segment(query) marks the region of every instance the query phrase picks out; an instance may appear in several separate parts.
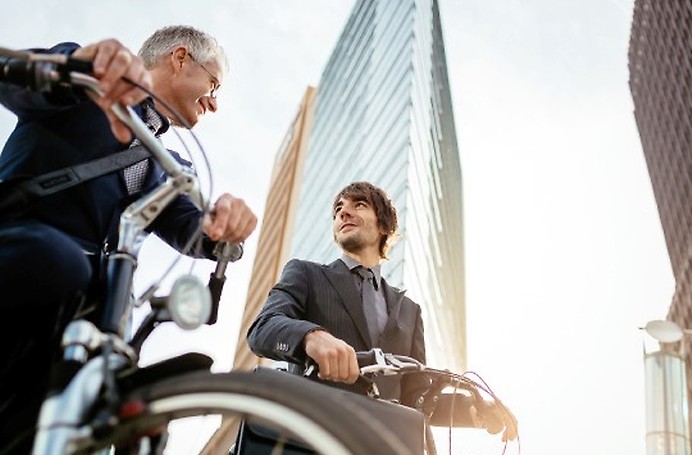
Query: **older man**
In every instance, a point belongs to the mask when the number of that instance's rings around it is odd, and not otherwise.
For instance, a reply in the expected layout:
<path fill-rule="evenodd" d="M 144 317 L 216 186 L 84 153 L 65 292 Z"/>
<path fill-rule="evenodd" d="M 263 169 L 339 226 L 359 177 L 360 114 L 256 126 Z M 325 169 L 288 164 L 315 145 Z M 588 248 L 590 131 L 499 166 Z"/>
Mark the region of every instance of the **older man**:
<path fill-rule="evenodd" d="M 99 297 L 102 292 L 103 258 L 117 246 L 119 217 L 127 204 L 162 182 L 164 175 L 158 164 L 148 158 L 126 167 L 41 198 L 29 205 L 0 214 L 0 307 L 4 314 L 0 340 L 4 357 L 0 367 L 0 448 L 12 435 L 11 424 L 21 420 L 17 416 L 24 412 L 29 420 L 35 417 L 36 407 L 28 404 L 38 402 L 44 394 L 49 366 L 57 352 L 60 335 L 82 301 Z M 64 87 L 50 94 L 33 93 L 16 86 L 0 83 L 0 103 L 18 116 L 18 124 L 8 139 L 0 156 L 0 178 L 3 182 L 0 201 L 13 191 L 13 182 L 122 152 L 133 146 L 131 132 L 108 109 L 112 103 L 131 105 L 157 136 L 166 131 L 171 123 L 192 127 L 204 113 L 217 111 L 216 99 L 227 65 L 223 50 L 212 36 L 191 27 L 175 26 L 159 29 L 145 41 L 138 57 L 113 38 L 83 47 L 73 43 L 61 43 L 50 49 L 33 49 L 34 52 L 66 54 L 93 62 L 93 70 L 103 93 L 102 97 Z M 200 250 L 186 253 L 211 258 L 215 241 L 242 242 L 256 227 L 256 217 L 243 200 L 227 193 L 219 197 L 210 213 L 202 214 L 187 197 L 179 197 L 149 226 L 153 232 L 179 251 L 198 232 L 201 218 L 204 234 Z M 158 97 L 150 98 L 144 90 L 150 90 Z"/>

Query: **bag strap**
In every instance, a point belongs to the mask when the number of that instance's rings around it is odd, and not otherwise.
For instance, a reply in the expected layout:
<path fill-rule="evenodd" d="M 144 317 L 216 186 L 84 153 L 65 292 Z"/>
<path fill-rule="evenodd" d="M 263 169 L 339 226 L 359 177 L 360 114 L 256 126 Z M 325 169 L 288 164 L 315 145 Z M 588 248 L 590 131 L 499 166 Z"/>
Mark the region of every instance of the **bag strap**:
<path fill-rule="evenodd" d="M 58 192 L 95 178 L 127 167 L 148 157 L 150 153 L 142 144 L 120 152 L 113 153 L 104 157 L 58 170 L 50 172 L 28 179 L 0 181 L 0 220 L 9 221 L 26 213 L 39 198 Z"/>
<path fill-rule="evenodd" d="M 150 153 L 142 144 L 121 152 L 117 152 L 104 157 L 58 170 L 46 173 L 28 180 L 18 183 L 16 189 L 27 193 L 31 196 L 40 197 L 50 195 L 103 175 L 125 168 L 148 157 Z"/>

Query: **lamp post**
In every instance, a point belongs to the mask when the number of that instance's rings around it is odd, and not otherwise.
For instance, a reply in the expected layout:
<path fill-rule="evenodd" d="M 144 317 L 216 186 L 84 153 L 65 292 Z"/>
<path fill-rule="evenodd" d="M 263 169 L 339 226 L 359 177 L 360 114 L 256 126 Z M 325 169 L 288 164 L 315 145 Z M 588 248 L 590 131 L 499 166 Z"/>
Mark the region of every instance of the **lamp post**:
<path fill-rule="evenodd" d="M 646 404 L 646 455 L 690 455 L 686 369 L 684 351 L 684 337 L 692 331 L 682 329 L 671 321 L 649 321 L 642 329 L 657 342 L 657 349 L 651 350 L 644 345 L 645 388 Z M 679 342 L 680 348 L 671 347 Z"/>

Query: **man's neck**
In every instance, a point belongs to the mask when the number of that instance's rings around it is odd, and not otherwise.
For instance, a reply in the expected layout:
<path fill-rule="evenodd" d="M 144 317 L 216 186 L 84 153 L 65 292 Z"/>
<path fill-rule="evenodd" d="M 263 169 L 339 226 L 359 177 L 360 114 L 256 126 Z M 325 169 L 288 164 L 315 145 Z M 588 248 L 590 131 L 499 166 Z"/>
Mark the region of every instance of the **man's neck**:
<path fill-rule="evenodd" d="M 379 265 L 381 259 L 378 253 L 368 251 L 364 252 L 354 252 L 344 251 L 342 253 L 356 261 L 360 264 L 368 268 L 372 268 Z"/>

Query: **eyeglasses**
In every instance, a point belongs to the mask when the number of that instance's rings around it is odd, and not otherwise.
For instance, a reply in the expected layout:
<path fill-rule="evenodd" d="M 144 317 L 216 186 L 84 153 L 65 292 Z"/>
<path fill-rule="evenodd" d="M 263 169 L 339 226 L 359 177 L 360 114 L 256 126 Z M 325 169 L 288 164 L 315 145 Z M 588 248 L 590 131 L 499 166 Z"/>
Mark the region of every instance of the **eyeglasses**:
<path fill-rule="evenodd" d="M 190 59 L 196 63 L 208 74 L 211 79 L 213 84 L 212 88 L 210 92 L 210 97 L 216 100 L 217 92 L 221 86 L 221 85 L 217 77 L 212 74 L 204 65 L 194 58 L 192 54 L 188 52 L 187 54 L 190 58 Z"/>

